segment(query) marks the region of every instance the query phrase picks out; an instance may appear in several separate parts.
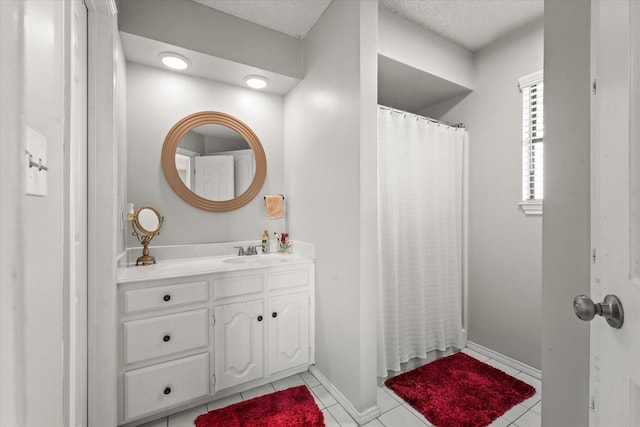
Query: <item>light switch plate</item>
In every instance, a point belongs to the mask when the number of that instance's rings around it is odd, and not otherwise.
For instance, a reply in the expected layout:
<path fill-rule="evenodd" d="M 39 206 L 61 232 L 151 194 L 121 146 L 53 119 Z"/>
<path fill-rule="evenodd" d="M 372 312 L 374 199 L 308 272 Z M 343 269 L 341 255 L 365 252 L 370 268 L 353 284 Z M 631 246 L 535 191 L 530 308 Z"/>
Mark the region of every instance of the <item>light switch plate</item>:
<path fill-rule="evenodd" d="M 47 177 L 48 171 L 32 165 L 30 161 L 30 155 L 32 161 L 39 165 L 48 166 L 46 155 L 47 149 L 47 142 L 46 137 L 26 126 L 25 133 L 25 148 L 24 161 L 26 176 L 26 194 L 36 196 L 44 196 L 48 195 Z"/>

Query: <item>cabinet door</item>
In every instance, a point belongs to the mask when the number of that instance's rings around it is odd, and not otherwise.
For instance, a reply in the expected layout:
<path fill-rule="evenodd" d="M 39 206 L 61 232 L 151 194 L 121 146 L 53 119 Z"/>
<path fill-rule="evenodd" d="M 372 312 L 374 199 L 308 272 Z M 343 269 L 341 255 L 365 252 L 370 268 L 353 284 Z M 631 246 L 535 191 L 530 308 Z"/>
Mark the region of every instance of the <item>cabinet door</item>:
<path fill-rule="evenodd" d="M 274 297 L 269 299 L 269 355 L 268 360 L 269 374 L 273 374 L 289 368 L 309 363 L 309 299 L 308 292 L 300 292 L 292 294 Z"/>
<path fill-rule="evenodd" d="M 255 300 L 245 302 L 222 305 L 214 307 L 215 319 L 214 333 L 215 337 L 215 356 L 214 369 L 216 377 L 215 382 L 215 391 L 217 391 L 263 377 L 264 370 L 263 365 L 263 343 L 264 325 L 266 318 L 263 311 L 263 300 Z"/>

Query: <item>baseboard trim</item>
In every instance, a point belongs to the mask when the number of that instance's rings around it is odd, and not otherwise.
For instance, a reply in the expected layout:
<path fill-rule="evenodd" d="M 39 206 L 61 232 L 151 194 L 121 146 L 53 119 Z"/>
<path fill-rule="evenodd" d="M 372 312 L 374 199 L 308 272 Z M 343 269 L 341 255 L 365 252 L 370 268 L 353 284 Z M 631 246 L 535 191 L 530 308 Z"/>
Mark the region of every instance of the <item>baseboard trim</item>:
<path fill-rule="evenodd" d="M 527 374 L 537 379 L 542 380 L 542 371 L 517 360 L 504 355 L 493 350 L 478 344 L 471 341 L 467 341 L 467 348 L 488 357 Z"/>
<path fill-rule="evenodd" d="M 359 425 L 363 425 L 377 418 L 380 414 L 380 410 L 377 404 L 374 406 L 369 408 L 363 412 L 358 411 L 348 399 L 323 375 L 314 364 L 309 367 L 309 371 L 316 378 L 349 414 Z"/>

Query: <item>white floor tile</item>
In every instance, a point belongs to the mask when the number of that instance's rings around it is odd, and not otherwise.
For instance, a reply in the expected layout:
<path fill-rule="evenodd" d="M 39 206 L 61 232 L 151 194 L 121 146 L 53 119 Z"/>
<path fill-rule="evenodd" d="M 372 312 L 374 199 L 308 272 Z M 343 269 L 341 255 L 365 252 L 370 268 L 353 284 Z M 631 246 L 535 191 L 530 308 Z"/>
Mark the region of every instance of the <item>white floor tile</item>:
<path fill-rule="evenodd" d="M 482 362 L 489 360 L 489 357 L 481 354 L 473 350 L 466 348 L 465 348 L 460 351 Z"/>
<path fill-rule="evenodd" d="M 502 417 L 511 422 L 515 421 L 518 418 L 524 414 L 529 408 L 519 404 L 517 405 L 516 405 L 508 411 L 503 414 Z"/>
<path fill-rule="evenodd" d="M 541 409 L 542 403 L 541 401 L 539 402 L 531 408 L 531 410 L 538 413 L 539 414 L 541 414 Z"/>
<path fill-rule="evenodd" d="M 337 404 L 327 407 L 327 409 L 339 424 L 342 427 L 358 427 L 357 423 L 347 412 L 341 405 Z"/>
<path fill-rule="evenodd" d="M 208 410 L 210 411 L 228 406 L 232 404 L 238 403 L 244 401 L 240 393 L 238 393 L 209 403 L 207 405 Z"/>
<path fill-rule="evenodd" d="M 427 424 L 417 417 L 403 405 L 401 405 L 383 414 L 378 418 L 384 426 L 393 427 L 425 427 Z"/>
<path fill-rule="evenodd" d="M 340 425 L 334 418 L 329 411 L 325 407 L 322 411 L 324 418 L 325 427 L 341 427 Z"/>
<path fill-rule="evenodd" d="M 483 362 L 498 369 L 510 375 L 514 376 L 520 372 L 516 369 L 510 367 L 503 363 L 493 359 L 489 359 Z"/>
<path fill-rule="evenodd" d="M 241 393 L 244 400 L 248 400 L 257 397 L 268 394 L 276 391 L 272 384 L 265 384 L 267 385 L 260 386 Z"/>
<path fill-rule="evenodd" d="M 145 425 L 142 427 L 193 427 L 193 422 L 198 415 L 245 400 L 271 393 L 275 391 L 306 384 L 310 390 L 315 402 L 324 414 L 326 427 L 357 427 L 357 423 L 318 380 L 309 372 L 304 372 L 284 379 L 212 402 L 205 406 L 198 407 Z M 541 427 L 541 381 L 531 376 L 513 369 L 502 363 L 469 349 L 464 349 L 463 352 L 520 379 L 536 388 L 537 392 L 534 396 L 517 405 L 492 423 L 489 427 Z M 367 423 L 364 427 L 419 427 L 432 426 L 424 416 L 407 404 L 389 388 L 383 386 L 377 388 L 377 401 L 381 414 L 378 418 Z"/>
<path fill-rule="evenodd" d="M 491 423 L 488 427 L 506 427 L 510 425 L 511 423 L 511 421 L 501 417 L 500 417 L 495 420 L 495 421 Z"/>
<path fill-rule="evenodd" d="M 541 415 L 533 410 L 529 410 L 523 415 L 514 422 L 513 424 L 518 427 L 541 427 Z"/>
<path fill-rule="evenodd" d="M 312 373 L 308 371 L 302 372 L 304 373 L 299 374 L 300 376 L 309 387 L 310 388 L 314 387 L 320 384 L 320 383 Z"/>
<path fill-rule="evenodd" d="M 541 401 L 542 396 L 540 392 L 535 392 L 537 393 L 533 396 L 520 403 L 522 405 L 526 407 L 530 408 L 537 404 L 537 403 Z"/>
<path fill-rule="evenodd" d="M 401 404 L 405 403 L 403 399 L 399 396 L 392 390 L 386 386 L 381 388 L 394 399 Z"/>
<path fill-rule="evenodd" d="M 313 398 L 316 405 L 321 409 L 325 409 L 325 405 L 324 404 L 317 396 L 313 391 L 314 390 L 311 390 L 311 394 Z"/>
<path fill-rule="evenodd" d="M 203 405 L 194 408 L 168 417 L 168 427 L 194 427 L 194 421 L 199 415 L 207 413 L 207 407 Z"/>
<path fill-rule="evenodd" d="M 167 427 L 167 418 L 163 418 L 143 425 L 139 425 L 138 427 Z"/>
<path fill-rule="evenodd" d="M 377 387 L 377 402 L 380 412 L 383 413 L 388 411 L 401 404 L 401 402 L 397 400 L 388 393 L 384 388 Z"/>
<path fill-rule="evenodd" d="M 532 386 L 536 389 L 537 392 L 541 392 L 542 382 L 538 379 L 531 376 L 523 372 L 518 372 L 514 377 Z"/>
<path fill-rule="evenodd" d="M 316 395 L 321 402 L 324 407 L 329 407 L 337 403 L 336 399 L 328 392 L 324 386 L 320 385 L 312 388 L 312 392 Z"/>
<path fill-rule="evenodd" d="M 276 381 L 272 383 L 276 390 L 284 390 L 293 387 L 301 385 L 306 385 L 306 384 L 300 375 L 292 375 L 294 376 L 287 377 L 283 379 Z"/>
<path fill-rule="evenodd" d="M 433 426 L 432 425 L 426 418 L 424 415 L 415 409 L 410 405 L 406 402 L 403 406 L 407 408 L 411 413 L 424 423 L 429 426 Z"/>
<path fill-rule="evenodd" d="M 377 419 L 375 419 L 364 425 L 362 426 L 365 427 L 386 427 Z"/>

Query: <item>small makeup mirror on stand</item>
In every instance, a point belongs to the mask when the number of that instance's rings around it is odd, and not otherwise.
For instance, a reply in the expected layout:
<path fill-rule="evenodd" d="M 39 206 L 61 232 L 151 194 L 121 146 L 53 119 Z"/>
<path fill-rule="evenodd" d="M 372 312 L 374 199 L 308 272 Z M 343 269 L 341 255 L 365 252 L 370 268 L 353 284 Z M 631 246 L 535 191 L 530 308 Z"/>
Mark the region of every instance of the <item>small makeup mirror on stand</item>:
<path fill-rule="evenodd" d="M 142 206 L 137 209 L 131 222 L 133 231 L 132 233 L 143 246 L 143 252 L 141 257 L 137 258 L 136 265 L 146 265 L 155 264 L 156 262 L 155 258 L 149 255 L 149 243 L 159 232 L 164 219 L 155 208 L 148 206 Z"/>

